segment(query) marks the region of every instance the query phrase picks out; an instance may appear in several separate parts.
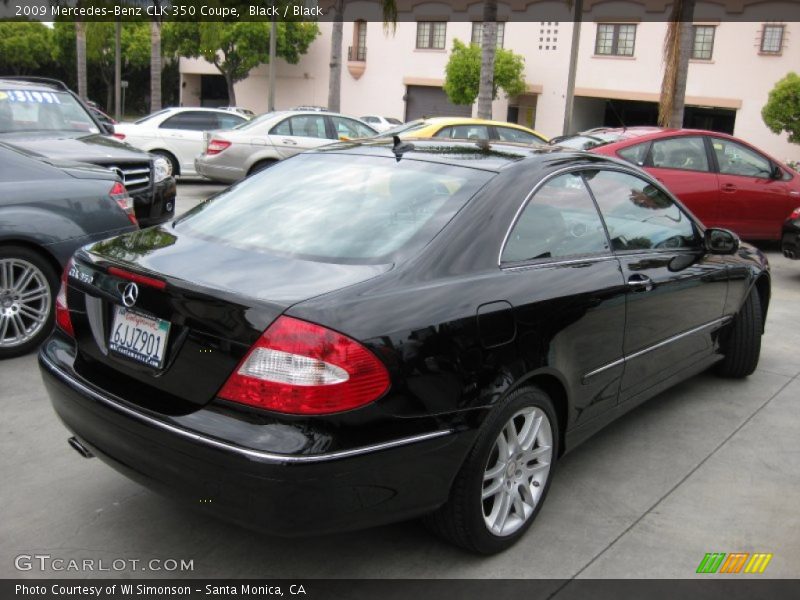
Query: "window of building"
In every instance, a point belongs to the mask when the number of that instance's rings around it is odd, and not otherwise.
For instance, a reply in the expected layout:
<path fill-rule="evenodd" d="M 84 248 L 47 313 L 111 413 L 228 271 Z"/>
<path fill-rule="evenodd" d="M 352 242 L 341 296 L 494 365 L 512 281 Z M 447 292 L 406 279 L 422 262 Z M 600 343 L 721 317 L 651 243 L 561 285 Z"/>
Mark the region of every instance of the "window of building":
<path fill-rule="evenodd" d="M 781 25 L 764 25 L 762 32 L 760 50 L 762 53 L 771 54 L 780 54 L 782 50 L 785 26 Z"/>
<path fill-rule="evenodd" d="M 349 47 L 348 60 L 355 61 L 366 61 L 366 43 L 367 25 L 366 21 L 358 20 L 353 23 L 354 25 L 353 46 Z"/>
<path fill-rule="evenodd" d="M 446 22 L 440 22 L 425 21 L 417 23 L 417 32 L 416 47 L 419 49 L 444 49 L 446 38 Z"/>
<path fill-rule="evenodd" d="M 636 24 L 598 24 L 595 51 L 595 55 L 633 56 L 634 52 L 636 32 Z"/>
<path fill-rule="evenodd" d="M 482 45 L 483 23 L 481 22 L 472 22 L 472 31 L 471 44 Z M 498 48 L 502 48 L 504 44 L 504 35 L 505 23 L 499 21 L 497 24 L 496 44 Z"/>
<path fill-rule="evenodd" d="M 693 41 L 692 58 L 699 60 L 709 60 L 712 58 L 715 32 L 716 26 L 693 26 Z"/>

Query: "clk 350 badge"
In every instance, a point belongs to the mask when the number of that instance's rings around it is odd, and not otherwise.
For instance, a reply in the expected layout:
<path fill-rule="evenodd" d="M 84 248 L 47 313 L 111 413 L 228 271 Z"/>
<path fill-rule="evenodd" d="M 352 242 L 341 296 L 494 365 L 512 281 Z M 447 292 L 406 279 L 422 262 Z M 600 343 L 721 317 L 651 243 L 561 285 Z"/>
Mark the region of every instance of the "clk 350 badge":
<path fill-rule="evenodd" d="M 70 278 L 76 279 L 82 283 L 91 284 L 93 283 L 94 277 L 93 273 L 89 271 L 81 269 L 78 265 L 72 264 L 68 273 Z"/>

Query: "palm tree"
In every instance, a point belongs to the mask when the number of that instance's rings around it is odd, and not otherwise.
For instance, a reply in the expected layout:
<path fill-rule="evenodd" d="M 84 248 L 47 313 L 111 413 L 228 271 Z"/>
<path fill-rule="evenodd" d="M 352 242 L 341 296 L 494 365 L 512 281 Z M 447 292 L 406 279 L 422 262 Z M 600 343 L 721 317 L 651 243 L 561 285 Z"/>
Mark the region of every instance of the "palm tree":
<path fill-rule="evenodd" d="M 693 44 L 693 19 L 695 4 L 695 0 L 675 0 L 664 43 L 663 54 L 663 60 L 665 67 L 660 100 L 658 122 L 661 127 L 681 128 L 683 124 L 688 67 Z"/>
<path fill-rule="evenodd" d="M 150 110 L 153 112 L 160 110 L 162 105 L 162 91 L 161 87 L 162 65 L 161 38 L 161 23 L 154 19 L 150 24 L 151 53 L 150 60 L 150 79 L 151 95 Z"/>
<path fill-rule="evenodd" d="M 485 0 L 484 4 L 481 41 L 482 40 L 481 64 L 478 99 L 478 109 L 477 114 L 478 118 L 492 119 L 492 102 L 494 98 L 494 69 L 497 39 L 497 0 Z"/>
<path fill-rule="evenodd" d="M 75 21 L 76 35 L 76 58 L 77 68 L 78 90 L 79 96 L 85 100 L 88 98 L 87 81 L 86 50 L 86 36 L 85 23 L 82 21 Z"/>

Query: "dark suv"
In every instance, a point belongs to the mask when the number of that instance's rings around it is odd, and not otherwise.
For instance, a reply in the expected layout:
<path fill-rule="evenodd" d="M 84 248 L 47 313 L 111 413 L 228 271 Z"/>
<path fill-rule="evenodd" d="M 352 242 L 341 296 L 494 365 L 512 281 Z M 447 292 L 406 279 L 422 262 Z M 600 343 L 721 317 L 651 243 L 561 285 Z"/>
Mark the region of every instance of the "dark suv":
<path fill-rule="evenodd" d="M 169 166 L 165 159 L 140 151 L 112 137 L 113 126 L 102 123 L 93 115 L 85 103 L 65 85 L 57 80 L 30 78 L 0 77 L 0 141 L 50 159 L 77 161 L 101 166 L 114 172 L 120 177 L 133 200 L 136 217 L 142 227 L 167 222 L 174 214 L 176 190 L 175 180 L 169 173 Z"/>

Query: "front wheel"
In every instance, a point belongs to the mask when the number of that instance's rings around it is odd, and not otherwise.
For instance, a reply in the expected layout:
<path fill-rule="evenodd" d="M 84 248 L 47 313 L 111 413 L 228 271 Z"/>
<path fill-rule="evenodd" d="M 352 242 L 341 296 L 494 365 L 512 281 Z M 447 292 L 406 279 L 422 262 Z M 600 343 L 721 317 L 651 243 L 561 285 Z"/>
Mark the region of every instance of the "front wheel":
<path fill-rule="evenodd" d="M 493 409 L 481 428 L 474 446 L 455 480 L 448 502 L 425 520 L 434 532 L 454 544 L 481 554 L 492 554 L 503 551 L 513 545 L 531 525 L 546 496 L 556 461 L 559 435 L 553 404 L 545 392 L 535 387 L 527 387 L 515 391 Z"/>
<path fill-rule="evenodd" d="M 763 319 L 760 298 L 757 290 L 754 286 L 747 299 L 735 317 L 723 343 L 725 358 L 716 366 L 717 373 L 725 377 L 738 378 L 746 377 L 754 372 L 758 364 L 760 355 Z"/>
<path fill-rule="evenodd" d="M 51 265 L 40 255 L 34 251 L 24 247 L 10 246 L 1 246 L 0 251 L 0 359 L 24 354 L 39 346 L 51 331 L 54 323 L 54 299 L 58 284 L 58 277 Z"/>

